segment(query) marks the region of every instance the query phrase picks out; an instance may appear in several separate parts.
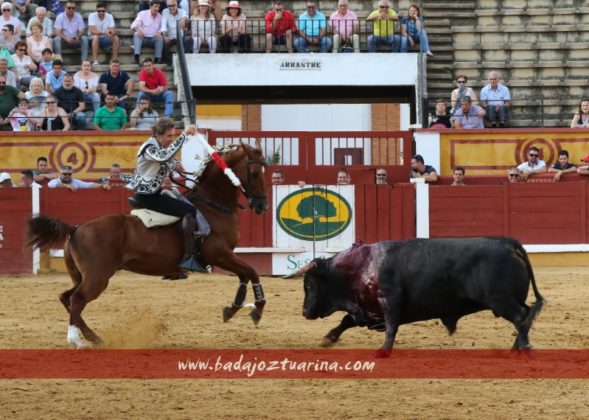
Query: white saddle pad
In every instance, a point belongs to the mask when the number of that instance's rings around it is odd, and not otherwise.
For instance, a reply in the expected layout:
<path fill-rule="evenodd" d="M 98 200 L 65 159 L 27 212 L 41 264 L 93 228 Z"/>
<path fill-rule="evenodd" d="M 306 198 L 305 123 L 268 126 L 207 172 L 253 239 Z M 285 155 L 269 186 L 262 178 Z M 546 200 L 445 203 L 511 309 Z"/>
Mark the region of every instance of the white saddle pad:
<path fill-rule="evenodd" d="M 146 209 L 136 209 L 132 210 L 130 214 L 134 216 L 139 218 L 144 224 L 148 228 L 159 226 L 163 226 L 172 224 L 179 221 L 181 217 L 167 215 L 161 213 Z"/>

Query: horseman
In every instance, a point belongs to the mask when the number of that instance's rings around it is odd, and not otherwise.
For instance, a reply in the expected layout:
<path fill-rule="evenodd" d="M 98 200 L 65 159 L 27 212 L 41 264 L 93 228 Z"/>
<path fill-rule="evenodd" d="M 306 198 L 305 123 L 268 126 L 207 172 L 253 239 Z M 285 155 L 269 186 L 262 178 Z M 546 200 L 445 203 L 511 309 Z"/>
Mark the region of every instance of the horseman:
<path fill-rule="evenodd" d="M 179 137 L 174 140 L 174 131 L 175 125 L 173 120 L 169 118 L 160 118 L 152 127 L 152 135 L 139 149 L 136 159 L 136 169 L 131 180 L 126 187 L 135 191 L 135 200 L 145 208 L 165 214 L 180 217 L 182 232 L 184 253 L 179 268 L 185 270 L 209 273 L 197 260 L 194 255 L 195 246 L 194 244 L 195 238 L 199 236 L 201 232 L 195 232 L 197 212 L 196 208 L 187 200 L 180 200 L 166 194 L 161 194 L 165 178 L 169 171 L 185 171 L 182 165 L 174 156 L 181 148 L 189 135 L 197 134 L 197 128 L 193 125 L 188 125 L 183 131 Z"/>

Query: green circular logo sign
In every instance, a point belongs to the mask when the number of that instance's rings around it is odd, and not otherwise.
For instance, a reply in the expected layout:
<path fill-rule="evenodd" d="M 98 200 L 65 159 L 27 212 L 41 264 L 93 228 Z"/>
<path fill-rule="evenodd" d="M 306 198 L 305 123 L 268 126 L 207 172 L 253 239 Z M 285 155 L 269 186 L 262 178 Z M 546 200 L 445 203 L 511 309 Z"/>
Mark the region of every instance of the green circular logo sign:
<path fill-rule="evenodd" d="M 342 233 L 350 224 L 352 213 L 351 205 L 340 195 L 332 191 L 324 189 L 307 188 L 292 193 L 285 197 L 279 204 L 276 211 L 278 223 L 282 229 L 290 235 L 301 240 L 314 241 L 330 239 Z"/>

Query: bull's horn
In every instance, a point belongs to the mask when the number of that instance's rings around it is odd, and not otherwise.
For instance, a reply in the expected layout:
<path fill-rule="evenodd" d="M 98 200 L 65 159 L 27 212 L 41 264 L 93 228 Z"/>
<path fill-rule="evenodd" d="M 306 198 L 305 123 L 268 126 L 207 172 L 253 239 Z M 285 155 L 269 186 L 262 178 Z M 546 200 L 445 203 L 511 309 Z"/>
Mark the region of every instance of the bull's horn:
<path fill-rule="evenodd" d="M 288 275 L 283 277 L 283 279 L 290 279 L 304 275 L 306 273 L 312 269 L 314 269 L 317 267 L 317 263 L 314 261 L 311 262 L 297 271 Z"/>

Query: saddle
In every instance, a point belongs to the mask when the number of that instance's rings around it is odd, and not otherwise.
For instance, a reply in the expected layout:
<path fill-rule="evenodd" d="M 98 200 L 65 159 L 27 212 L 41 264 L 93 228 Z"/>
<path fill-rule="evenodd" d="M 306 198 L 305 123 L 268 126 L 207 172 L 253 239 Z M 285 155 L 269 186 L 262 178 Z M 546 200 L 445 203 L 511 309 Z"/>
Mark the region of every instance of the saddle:
<path fill-rule="evenodd" d="M 133 197 L 129 197 L 128 201 L 130 205 L 133 209 L 130 213 L 131 215 L 139 218 L 147 228 L 170 225 L 180 221 L 180 217 L 168 215 L 151 210 L 143 208 L 140 203 L 136 201 Z"/>

